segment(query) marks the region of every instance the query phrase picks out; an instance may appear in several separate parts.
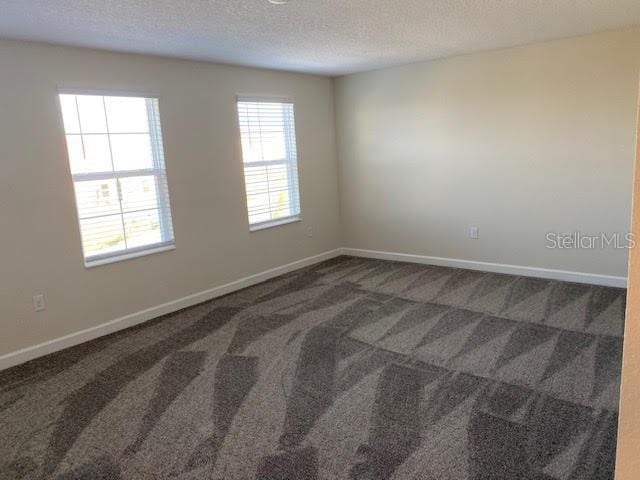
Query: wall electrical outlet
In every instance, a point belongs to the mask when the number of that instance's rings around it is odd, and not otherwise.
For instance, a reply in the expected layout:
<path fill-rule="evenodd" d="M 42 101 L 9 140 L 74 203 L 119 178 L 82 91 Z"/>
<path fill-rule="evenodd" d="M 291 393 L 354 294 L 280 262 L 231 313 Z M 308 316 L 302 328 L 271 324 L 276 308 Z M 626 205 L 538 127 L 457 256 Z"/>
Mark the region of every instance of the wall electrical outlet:
<path fill-rule="evenodd" d="M 479 237 L 479 228 L 476 226 L 473 226 L 469 227 L 469 238 L 474 239 L 478 239 Z"/>
<path fill-rule="evenodd" d="M 36 312 L 43 311 L 46 309 L 46 302 L 44 294 L 33 295 L 33 305 Z"/>
<path fill-rule="evenodd" d="M 313 231 L 312 227 L 307 227 L 306 232 L 306 236 L 309 237 L 313 237 Z"/>

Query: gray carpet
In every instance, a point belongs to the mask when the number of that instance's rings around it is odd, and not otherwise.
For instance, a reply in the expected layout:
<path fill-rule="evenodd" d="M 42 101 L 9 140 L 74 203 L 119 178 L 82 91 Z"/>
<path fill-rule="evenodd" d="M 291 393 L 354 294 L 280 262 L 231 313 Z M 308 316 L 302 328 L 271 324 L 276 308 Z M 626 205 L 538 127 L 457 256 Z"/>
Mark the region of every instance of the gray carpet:
<path fill-rule="evenodd" d="M 0 373 L 0 470 L 2 478 L 109 479 L 475 479 L 613 479 L 625 295 L 624 290 L 446 268 L 341 257 Z"/>

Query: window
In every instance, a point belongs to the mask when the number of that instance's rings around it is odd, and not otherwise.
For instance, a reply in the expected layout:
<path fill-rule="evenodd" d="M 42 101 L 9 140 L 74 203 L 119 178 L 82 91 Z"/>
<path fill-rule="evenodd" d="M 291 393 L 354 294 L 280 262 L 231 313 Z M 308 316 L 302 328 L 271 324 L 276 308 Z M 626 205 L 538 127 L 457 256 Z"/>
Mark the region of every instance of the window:
<path fill-rule="evenodd" d="M 157 98 L 149 98 L 72 94 L 62 93 L 60 97 L 70 165 L 74 185 L 85 263 L 89 266 L 172 248 L 174 239 L 164 161 L 161 130 Z"/>
<path fill-rule="evenodd" d="M 294 105 L 290 102 L 239 98 L 238 103 L 238 110 L 244 166 L 245 188 L 250 229 L 255 230 L 293 221 L 299 220 L 300 210 L 294 118 Z"/>

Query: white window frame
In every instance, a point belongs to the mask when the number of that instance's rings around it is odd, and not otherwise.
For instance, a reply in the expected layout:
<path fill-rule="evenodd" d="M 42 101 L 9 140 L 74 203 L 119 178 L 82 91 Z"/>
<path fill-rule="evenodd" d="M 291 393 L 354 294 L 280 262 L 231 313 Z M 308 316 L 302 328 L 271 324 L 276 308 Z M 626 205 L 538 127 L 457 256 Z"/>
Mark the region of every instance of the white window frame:
<path fill-rule="evenodd" d="M 150 126 L 149 133 L 151 140 L 153 167 L 142 169 L 98 172 L 72 173 L 71 166 L 68 150 L 67 157 L 69 168 L 75 191 L 76 182 L 102 180 L 115 180 L 120 194 L 119 179 L 140 176 L 153 176 L 156 183 L 156 194 L 160 196 L 159 176 L 164 176 L 167 190 L 168 182 L 164 157 L 164 146 L 159 115 L 159 96 L 136 92 L 130 92 L 76 88 L 58 88 L 58 96 L 63 95 L 81 95 L 111 97 L 124 97 L 141 98 L 147 100 L 155 100 L 158 110 L 147 102 L 147 113 L 149 121 L 157 122 L 159 132 Z M 158 198 L 157 207 L 162 241 L 137 247 L 127 248 L 125 235 L 125 249 L 101 254 L 87 255 L 84 251 L 84 242 L 82 242 L 84 265 L 87 268 L 118 262 L 175 249 L 175 235 L 172 225 L 167 225 L 167 220 L 172 221 L 171 203 L 168 197 L 166 202 Z M 82 231 L 78 205 L 76 199 L 76 211 L 80 238 L 82 239 Z M 79 125 L 80 135 L 83 135 L 81 121 Z M 63 131 L 66 139 L 68 134 L 63 126 Z M 110 135 L 107 124 L 107 135 Z M 158 147 L 162 148 L 162 152 L 158 151 Z M 137 213 L 134 211 L 126 213 Z"/>
<path fill-rule="evenodd" d="M 295 102 L 292 98 L 282 97 L 243 95 L 236 96 L 236 116 L 238 123 L 239 142 L 243 141 L 240 125 L 240 117 L 237 106 L 239 102 L 268 103 L 276 103 L 289 104 L 293 106 L 293 124 L 284 122 L 285 147 L 286 151 L 285 158 L 278 160 L 251 162 L 244 162 L 244 153 L 241 147 L 241 152 L 243 168 L 243 182 L 245 194 L 245 205 L 247 212 L 247 219 L 249 223 L 249 231 L 253 232 L 302 221 L 302 210 L 300 190 L 300 175 L 297 157 L 297 144 L 295 124 Z M 296 198 L 298 213 L 286 217 L 282 217 L 259 222 L 251 223 L 249 219 L 249 211 L 247 202 L 246 181 L 245 168 L 248 163 L 252 167 L 280 165 L 285 165 L 287 168 L 288 178 L 293 178 L 295 173 L 295 183 L 288 182 L 289 198 Z M 292 160 L 291 145 L 293 146 L 295 153 Z"/>

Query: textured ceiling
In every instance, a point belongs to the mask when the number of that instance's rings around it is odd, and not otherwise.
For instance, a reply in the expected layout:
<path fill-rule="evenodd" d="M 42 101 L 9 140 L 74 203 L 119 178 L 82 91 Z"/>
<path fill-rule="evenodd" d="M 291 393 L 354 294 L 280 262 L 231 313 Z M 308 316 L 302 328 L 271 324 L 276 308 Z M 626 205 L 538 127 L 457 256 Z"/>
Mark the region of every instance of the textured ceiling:
<path fill-rule="evenodd" d="M 589 33 L 596 31 L 640 24 L 640 0 L 291 0 L 288 5 L 276 6 L 265 0 L 0 0 L 0 37 L 33 40 L 122 51 L 156 54 L 186 58 L 334 75 L 349 73 L 416 61 Z"/>

